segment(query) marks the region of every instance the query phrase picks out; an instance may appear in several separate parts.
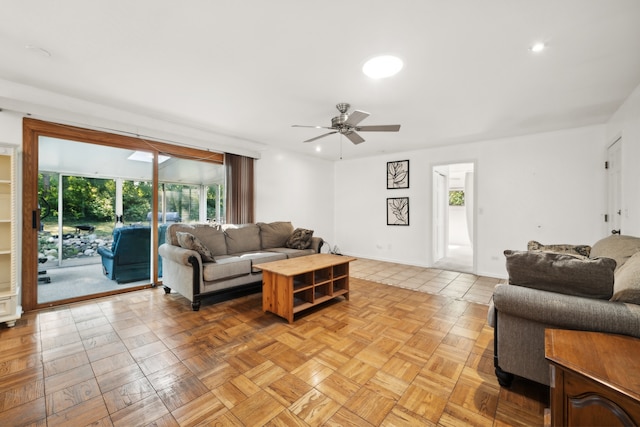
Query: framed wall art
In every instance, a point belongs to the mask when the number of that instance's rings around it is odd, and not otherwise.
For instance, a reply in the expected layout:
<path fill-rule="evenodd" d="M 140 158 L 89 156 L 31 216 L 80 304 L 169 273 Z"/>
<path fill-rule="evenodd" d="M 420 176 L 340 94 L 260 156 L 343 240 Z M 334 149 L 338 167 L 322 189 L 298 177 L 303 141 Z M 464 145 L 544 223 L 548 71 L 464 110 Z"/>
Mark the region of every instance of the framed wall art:
<path fill-rule="evenodd" d="M 395 161 L 387 162 L 387 189 L 404 189 L 409 188 L 409 160 L 403 160 L 401 161 Z"/>
<path fill-rule="evenodd" d="M 400 197 L 398 198 L 387 198 L 387 225 L 409 226 L 409 197 Z"/>

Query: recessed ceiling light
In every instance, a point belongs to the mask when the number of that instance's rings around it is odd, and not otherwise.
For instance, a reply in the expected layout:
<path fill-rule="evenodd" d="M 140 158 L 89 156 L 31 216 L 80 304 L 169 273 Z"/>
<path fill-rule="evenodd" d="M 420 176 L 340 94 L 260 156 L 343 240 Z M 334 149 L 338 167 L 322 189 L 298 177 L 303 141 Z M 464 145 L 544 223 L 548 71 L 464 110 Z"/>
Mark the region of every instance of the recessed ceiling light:
<path fill-rule="evenodd" d="M 544 50 L 546 47 L 545 43 L 544 43 L 541 42 L 533 44 L 530 48 L 530 50 L 535 53 L 538 53 Z"/>
<path fill-rule="evenodd" d="M 362 69 L 363 73 L 369 77 L 376 79 L 384 78 L 392 76 L 398 73 L 403 67 L 403 63 L 401 59 L 397 57 L 389 55 L 385 55 L 372 58 L 365 63 Z"/>
<path fill-rule="evenodd" d="M 319 145 L 317 145 L 315 151 L 317 152 L 321 152 L 322 150 L 321 146 Z"/>

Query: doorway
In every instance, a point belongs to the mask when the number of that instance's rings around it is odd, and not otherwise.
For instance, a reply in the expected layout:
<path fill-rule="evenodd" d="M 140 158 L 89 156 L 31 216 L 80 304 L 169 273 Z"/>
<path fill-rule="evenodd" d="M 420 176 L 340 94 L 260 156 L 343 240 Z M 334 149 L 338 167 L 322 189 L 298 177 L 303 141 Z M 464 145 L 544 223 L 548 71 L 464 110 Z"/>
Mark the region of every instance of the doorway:
<path fill-rule="evenodd" d="M 475 220 L 474 197 L 475 180 L 474 173 L 474 163 L 453 163 L 433 166 L 433 260 L 432 267 L 441 269 L 469 273 L 474 273 L 474 225 Z"/>

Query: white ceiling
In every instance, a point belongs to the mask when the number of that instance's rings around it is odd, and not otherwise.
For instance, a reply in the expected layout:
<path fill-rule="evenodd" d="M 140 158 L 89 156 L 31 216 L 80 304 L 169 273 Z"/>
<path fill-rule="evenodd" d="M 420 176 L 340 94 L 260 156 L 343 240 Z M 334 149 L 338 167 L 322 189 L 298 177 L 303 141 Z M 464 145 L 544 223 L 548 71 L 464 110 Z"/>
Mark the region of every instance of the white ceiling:
<path fill-rule="evenodd" d="M 40 137 L 38 153 L 39 159 L 39 170 L 43 172 L 53 172 L 68 175 L 112 179 L 119 178 L 136 181 L 151 181 L 153 174 L 151 163 L 128 159 L 135 151 L 94 144 L 84 144 L 73 141 L 47 137 Z M 212 163 L 176 158 L 170 158 L 159 165 L 159 180 L 164 183 L 201 185 L 223 184 L 225 178 L 223 166 L 214 167 Z"/>
<path fill-rule="evenodd" d="M 342 150 L 344 158 L 350 158 L 604 123 L 640 82 L 640 0 L 385 0 L 312 1 L 290 0 L 193 0 L 180 2 L 173 0 L 63 0 L 3 0 L 0 16 L 0 78 L 145 115 L 262 144 L 277 146 L 331 159 L 340 157 L 340 137 L 336 134 L 307 145 L 301 142 L 321 133 L 322 129 L 291 128 L 293 124 L 329 126 L 337 102 L 350 102 L 353 108 L 372 113 L 361 125 L 402 124 L 400 133 L 361 133 L 367 141 L 355 147 L 345 138 Z M 394 54 L 404 59 L 405 67 L 396 77 L 375 81 L 363 75 L 360 68 L 368 58 L 380 54 Z M 527 48 L 539 40 L 549 45 L 542 54 L 533 54 Z M 51 53 L 50 57 L 25 45 L 37 46 Z M 318 144 L 324 152 L 314 152 Z"/>

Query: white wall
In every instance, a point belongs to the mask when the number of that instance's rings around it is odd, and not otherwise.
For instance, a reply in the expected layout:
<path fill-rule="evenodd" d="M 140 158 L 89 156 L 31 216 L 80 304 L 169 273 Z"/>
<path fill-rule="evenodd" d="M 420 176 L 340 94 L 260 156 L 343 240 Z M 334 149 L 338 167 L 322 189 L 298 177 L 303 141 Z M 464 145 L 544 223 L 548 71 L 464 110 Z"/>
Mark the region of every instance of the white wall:
<path fill-rule="evenodd" d="M 603 166 L 605 155 L 605 126 L 593 126 L 583 128 L 473 143 L 356 160 L 345 160 L 336 162 L 336 241 L 344 254 L 422 266 L 431 266 L 432 202 L 432 167 L 439 164 L 474 162 L 476 186 L 475 198 L 476 212 L 475 242 L 478 274 L 506 278 L 503 253 L 504 249 L 525 249 L 528 240 L 538 240 L 544 243 L 592 243 L 606 234 L 604 223 L 606 176 Z M 386 226 L 385 198 L 407 196 L 410 200 L 410 227 Z M 386 190 L 386 161 L 410 159 L 410 188 L 403 190 Z"/>
<path fill-rule="evenodd" d="M 623 215 L 621 221 L 621 230 L 623 234 L 640 236 L 640 113 L 640 84 L 608 123 L 606 129 L 606 141 L 608 145 L 614 142 L 618 137 L 622 137 L 622 191 L 621 195 Z"/>
<path fill-rule="evenodd" d="M 5 80 L 0 79 L 0 120 L 1 125 L 4 115 L 19 117 L 28 115 L 33 118 L 58 123 L 128 135 L 139 135 L 155 140 L 219 152 L 227 152 L 256 158 L 265 145 L 205 130 L 192 126 L 177 124 L 165 119 L 143 115 L 86 101 L 76 98 Z M 22 129 L 21 119 L 17 128 Z M 0 129 L 0 138 L 5 130 Z"/>
<path fill-rule="evenodd" d="M 318 159 L 275 148 L 271 148 L 261 152 L 261 158 L 256 161 L 255 181 L 256 207 L 256 221 L 264 222 L 281 221 L 291 221 L 295 227 L 314 229 L 314 236 L 322 237 L 333 245 L 335 240 L 333 219 L 334 205 L 334 166 L 333 162 Z"/>
<path fill-rule="evenodd" d="M 11 145 L 18 147 L 22 147 L 22 115 L 8 111 L 0 111 L 0 144 Z"/>
<path fill-rule="evenodd" d="M 448 206 L 449 226 L 449 245 L 466 246 L 470 245 L 469 234 L 467 224 L 466 206 Z"/>

